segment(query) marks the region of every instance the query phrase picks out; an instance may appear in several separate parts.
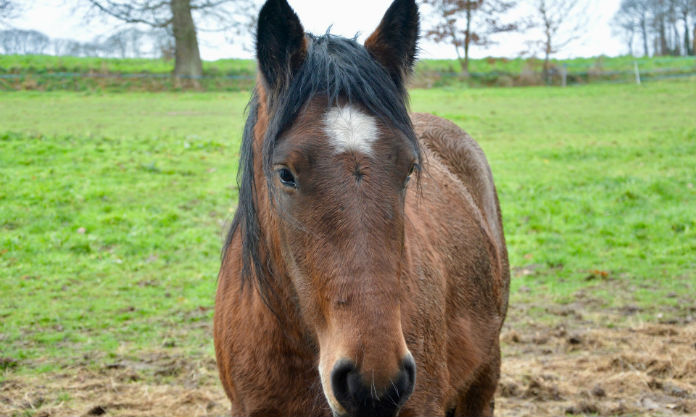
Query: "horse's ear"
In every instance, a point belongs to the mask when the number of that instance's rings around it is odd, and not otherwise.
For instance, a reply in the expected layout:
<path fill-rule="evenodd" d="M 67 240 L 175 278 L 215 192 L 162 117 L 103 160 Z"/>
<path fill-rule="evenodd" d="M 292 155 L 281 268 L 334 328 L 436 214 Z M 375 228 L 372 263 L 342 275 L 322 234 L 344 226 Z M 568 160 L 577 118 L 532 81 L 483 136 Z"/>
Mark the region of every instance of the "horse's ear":
<path fill-rule="evenodd" d="M 307 49 L 304 30 L 298 17 L 289 5 L 286 0 L 267 0 L 261 10 L 258 19 L 256 42 L 256 52 L 259 67 L 267 87 L 273 92 L 286 87 L 289 81 L 305 60 Z"/>
<path fill-rule="evenodd" d="M 368 51 L 389 73 L 399 87 L 403 86 L 406 78 L 412 70 L 416 58 L 417 44 L 419 33 L 419 12 L 415 0 L 394 0 L 377 28 L 365 42 L 365 46 Z"/>

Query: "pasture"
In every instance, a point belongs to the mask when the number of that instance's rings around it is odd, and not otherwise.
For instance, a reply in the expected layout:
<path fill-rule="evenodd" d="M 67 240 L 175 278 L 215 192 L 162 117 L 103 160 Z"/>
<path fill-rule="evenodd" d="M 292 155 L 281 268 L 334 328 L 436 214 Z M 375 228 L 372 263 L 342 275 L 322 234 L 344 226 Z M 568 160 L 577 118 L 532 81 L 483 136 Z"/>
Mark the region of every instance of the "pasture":
<path fill-rule="evenodd" d="M 104 58 L 37 55 L 0 55 L 0 73 L 37 73 L 41 74 L 69 72 L 82 73 L 97 73 L 101 72 L 130 74 L 141 73 L 170 75 L 174 65 L 172 60 L 144 58 Z M 632 71 L 634 63 L 638 63 L 639 67 L 644 70 L 673 69 L 680 69 L 685 71 L 694 70 L 695 63 L 692 57 L 662 57 L 658 58 L 625 56 L 617 57 L 603 57 L 594 58 L 578 58 L 563 60 L 552 60 L 554 66 L 567 65 L 570 72 L 590 69 L 616 71 Z M 488 73 L 492 72 L 509 73 L 521 73 L 526 66 L 540 66 L 540 60 L 519 58 L 512 59 L 498 58 L 471 59 L 470 70 L 474 73 Z M 220 75 L 242 75 L 255 76 L 256 61 L 251 59 L 221 59 L 216 61 L 204 61 L 203 66 L 204 73 L 209 76 Z M 416 64 L 416 73 L 432 71 L 445 73 L 460 72 L 459 64 L 455 60 L 439 59 L 423 59 Z"/>
<path fill-rule="evenodd" d="M 169 91 L 181 89 L 181 85 L 170 77 L 175 64 L 172 60 L 137 58 L 64 57 L 41 55 L 0 55 L 0 91 L 30 90 L 47 91 L 107 91 L 111 92 L 138 91 Z M 470 63 L 471 77 L 467 79 L 461 77 L 459 63 L 455 60 L 424 59 L 417 62 L 412 83 L 419 88 L 453 86 L 464 84 L 479 86 L 543 85 L 542 73 L 543 61 L 535 58 L 520 59 L 490 58 L 472 59 Z M 552 67 L 559 73 L 563 67 L 567 71 L 569 84 L 583 84 L 599 82 L 634 82 L 634 64 L 638 65 L 643 80 L 691 77 L 696 73 L 696 60 L 692 57 L 645 57 L 637 58 L 630 56 L 610 57 L 602 56 L 593 58 L 578 58 L 563 60 L 552 60 Z M 231 91 L 248 91 L 252 88 L 256 72 L 255 60 L 248 59 L 222 59 L 203 62 L 204 77 L 199 80 L 198 89 L 210 92 Z M 560 75 L 553 82 L 560 85 Z"/>
<path fill-rule="evenodd" d="M 222 238 L 235 210 L 237 159 L 248 93 L 97 93 L 24 91 L 0 94 L 0 415 L 223 415 L 229 406 L 217 379 L 211 335 L 213 304 Z M 461 87 L 411 91 L 412 110 L 430 112 L 454 121 L 477 139 L 489 158 L 500 196 L 513 276 L 509 316 L 503 331 L 503 365 L 501 382 L 496 400 L 498 415 L 686 415 L 696 411 L 696 126 L 696 78 L 642 85 L 592 85 L 572 88 L 466 89 Z"/>

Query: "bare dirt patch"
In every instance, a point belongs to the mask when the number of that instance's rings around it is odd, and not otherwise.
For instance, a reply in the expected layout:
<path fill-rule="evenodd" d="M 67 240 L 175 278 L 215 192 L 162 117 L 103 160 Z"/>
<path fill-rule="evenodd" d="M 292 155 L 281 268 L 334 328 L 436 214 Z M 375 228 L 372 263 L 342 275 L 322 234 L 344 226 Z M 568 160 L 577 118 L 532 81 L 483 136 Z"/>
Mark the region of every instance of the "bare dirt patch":
<path fill-rule="evenodd" d="M 139 360 L 123 359 L 107 362 L 97 370 L 84 367 L 68 369 L 64 372 L 36 377 L 19 376 L 11 377 L 0 383 L 0 415 L 57 416 L 214 416 L 226 415 L 229 409 L 227 400 L 218 382 L 214 359 L 210 358 L 198 361 L 178 355 L 156 353 L 147 355 Z"/>
<path fill-rule="evenodd" d="M 663 416 L 696 415 L 696 323 L 692 321 L 675 324 L 638 323 L 617 328 L 609 328 L 566 314 L 562 324 L 548 325 L 531 324 L 524 332 L 512 329 L 515 323 L 509 323 L 502 335 L 504 355 L 496 406 L 498 416 L 557 416 L 561 415 L 640 416 Z M 598 322 L 608 324 L 613 322 L 609 316 Z"/>
<path fill-rule="evenodd" d="M 526 318 L 525 305 L 513 306 L 502 336 L 503 356 L 502 374 L 496 401 L 496 416 L 559 416 L 563 415 L 638 416 L 673 416 L 696 415 L 696 321 L 689 317 L 660 324 L 635 321 L 610 329 L 609 323 L 620 322 L 625 313 L 620 309 L 613 318 L 607 314 L 591 315 L 592 310 L 578 306 L 552 306 L 547 311 L 558 320 L 531 321 Z M 0 415 L 59 416 L 222 416 L 228 414 L 229 406 L 218 380 L 214 358 L 194 358 L 168 352 L 146 353 L 137 358 L 102 359 L 99 366 L 77 364 L 58 373 L 29 376 L 6 370 L 5 379 L 0 385 Z"/>

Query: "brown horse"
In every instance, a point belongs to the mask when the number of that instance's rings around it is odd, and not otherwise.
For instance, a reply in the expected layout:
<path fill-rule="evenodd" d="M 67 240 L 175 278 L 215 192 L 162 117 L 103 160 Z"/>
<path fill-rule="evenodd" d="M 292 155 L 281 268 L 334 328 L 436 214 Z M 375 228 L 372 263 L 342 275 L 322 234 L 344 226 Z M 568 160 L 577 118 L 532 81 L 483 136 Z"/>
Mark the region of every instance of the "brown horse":
<path fill-rule="evenodd" d="M 220 376 L 234 415 L 276 416 L 490 416 L 500 368 L 499 333 L 506 314 L 509 288 L 509 269 L 496 190 L 487 161 L 478 145 L 454 124 L 431 115 L 408 113 L 405 83 L 414 63 L 418 33 L 418 11 L 414 0 L 395 0 L 377 29 L 362 46 L 349 38 L 307 35 L 286 0 L 268 0 L 259 14 L 256 46 L 259 75 L 242 141 L 239 206 L 223 252 L 214 317 L 215 345 Z"/>

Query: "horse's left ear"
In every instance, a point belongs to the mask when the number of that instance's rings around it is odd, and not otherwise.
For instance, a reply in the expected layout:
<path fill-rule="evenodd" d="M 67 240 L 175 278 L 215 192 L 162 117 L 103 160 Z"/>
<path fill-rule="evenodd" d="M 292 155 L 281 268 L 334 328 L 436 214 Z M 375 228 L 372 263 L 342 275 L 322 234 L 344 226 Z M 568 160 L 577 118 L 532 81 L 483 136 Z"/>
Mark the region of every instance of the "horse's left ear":
<path fill-rule="evenodd" d="M 365 46 L 368 51 L 388 72 L 397 85 L 402 88 L 407 77 L 411 72 L 416 58 L 417 44 L 419 33 L 419 12 L 415 0 L 395 0 L 387 11 L 378 27 L 365 42 Z"/>
<path fill-rule="evenodd" d="M 305 60 L 307 48 L 304 30 L 298 17 L 289 5 L 286 0 L 267 0 L 259 13 L 256 43 L 256 50 L 259 67 L 267 86 L 271 91 L 276 92 L 286 87 L 289 81 Z"/>

